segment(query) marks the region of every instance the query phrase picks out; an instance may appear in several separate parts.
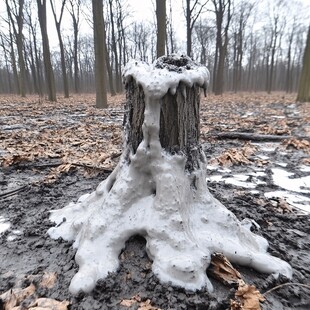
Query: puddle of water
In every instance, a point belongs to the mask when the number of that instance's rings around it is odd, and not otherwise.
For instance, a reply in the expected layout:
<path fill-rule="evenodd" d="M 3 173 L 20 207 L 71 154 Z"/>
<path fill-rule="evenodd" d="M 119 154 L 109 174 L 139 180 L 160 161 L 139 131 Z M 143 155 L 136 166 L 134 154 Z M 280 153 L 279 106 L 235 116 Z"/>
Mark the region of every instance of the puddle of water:
<path fill-rule="evenodd" d="M 254 115 L 254 112 L 248 112 L 244 114 L 241 118 L 246 118 L 250 116 Z"/>
<path fill-rule="evenodd" d="M 227 168 L 224 168 L 217 170 L 222 173 L 229 173 L 233 170 Z"/>
<path fill-rule="evenodd" d="M 264 160 L 270 159 L 269 158 L 269 157 L 265 155 L 257 155 L 258 158 Z"/>
<path fill-rule="evenodd" d="M 281 143 L 262 143 L 256 142 L 258 143 L 251 143 L 254 145 L 258 147 L 260 151 L 265 152 L 274 152 L 280 144 Z"/>
<path fill-rule="evenodd" d="M 271 118 L 280 119 L 284 119 L 287 117 L 283 116 L 277 115 L 272 115 Z"/>
<path fill-rule="evenodd" d="M 274 184 L 284 189 L 301 193 L 310 193 L 310 176 L 303 177 L 299 178 L 288 178 L 294 175 L 294 173 L 286 172 L 288 171 L 278 168 L 274 168 L 270 170 L 272 170 L 273 176 L 272 176 Z"/>
<path fill-rule="evenodd" d="M 287 165 L 287 163 L 280 162 L 276 162 L 275 164 L 282 167 L 286 167 Z"/>
<path fill-rule="evenodd" d="M 211 165 L 207 165 L 207 169 L 213 171 L 218 169 L 220 167 L 217 165 L 215 166 Z"/>
<path fill-rule="evenodd" d="M 8 241 L 12 241 L 16 239 L 18 236 L 22 235 L 22 231 L 18 230 L 14 230 L 12 231 L 11 232 L 11 233 L 7 238 Z"/>
<path fill-rule="evenodd" d="M 305 212 L 310 213 L 310 198 L 308 198 L 302 195 L 292 194 L 285 191 L 276 191 L 272 192 L 268 192 L 263 195 L 267 198 L 281 198 L 285 200 L 292 206 Z"/>
<path fill-rule="evenodd" d="M 251 173 L 251 175 L 246 175 L 238 174 L 227 177 L 223 177 L 222 175 L 214 175 L 206 178 L 207 182 L 222 182 L 240 187 L 254 189 L 257 185 L 262 184 L 267 184 L 259 179 L 258 180 L 256 176 L 261 175 L 265 175 L 264 173 L 260 173 L 255 175 L 255 173 Z"/>
<path fill-rule="evenodd" d="M 302 165 L 300 167 L 300 171 L 305 172 L 310 172 L 310 166 Z"/>
<path fill-rule="evenodd" d="M 7 221 L 3 216 L 0 216 L 0 234 L 3 233 L 10 228 L 10 223 L 8 222 Z"/>

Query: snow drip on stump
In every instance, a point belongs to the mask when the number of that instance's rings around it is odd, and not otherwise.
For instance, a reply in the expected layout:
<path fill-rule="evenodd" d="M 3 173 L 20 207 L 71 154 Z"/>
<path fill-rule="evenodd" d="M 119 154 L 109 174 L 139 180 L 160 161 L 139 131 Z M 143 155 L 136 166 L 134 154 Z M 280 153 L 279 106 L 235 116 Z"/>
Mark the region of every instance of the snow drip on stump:
<path fill-rule="evenodd" d="M 162 148 L 159 137 L 161 108 L 161 100 L 169 92 L 174 95 L 180 82 L 190 87 L 199 86 L 205 89 L 209 81 L 209 72 L 205 67 L 195 65 L 187 56 L 160 57 L 155 65 L 133 61 L 129 62 L 124 71 L 125 84 L 133 79 L 142 87 L 145 95 L 144 121 L 142 127 L 143 137 L 135 152 L 128 144 L 124 146 L 123 154 L 118 165 L 108 178 L 99 184 L 95 192 L 81 196 L 76 203 L 72 203 L 60 210 L 51 211 L 50 219 L 58 225 L 48 231 L 50 237 L 74 241 L 74 247 L 78 249 L 75 258 L 80 270 L 72 279 L 69 290 L 76 295 L 79 291 L 90 292 L 94 287 L 98 279 L 105 278 L 109 272 L 116 272 L 119 266 L 118 257 L 129 237 L 138 234 L 145 238 L 147 253 L 153 261 L 152 270 L 162 282 L 168 282 L 186 289 L 195 290 L 206 286 L 212 292 L 212 285 L 205 272 L 210 263 L 212 253 L 221 252 L 233 262 L 254 268 L 260 272 L 277 274 L 281 273 L 288 277 L 292 275 L 291 267 L 285 262 L 267 253 L 268 244 L 266 240 L 242 226 L 238 219 L 210 194 L 207 187 L 205 171 L 205 160 L 201 150 L 199 167 L 189 171 L 186 167 L 186 155 L 181 153 L 171 154 Z"/>

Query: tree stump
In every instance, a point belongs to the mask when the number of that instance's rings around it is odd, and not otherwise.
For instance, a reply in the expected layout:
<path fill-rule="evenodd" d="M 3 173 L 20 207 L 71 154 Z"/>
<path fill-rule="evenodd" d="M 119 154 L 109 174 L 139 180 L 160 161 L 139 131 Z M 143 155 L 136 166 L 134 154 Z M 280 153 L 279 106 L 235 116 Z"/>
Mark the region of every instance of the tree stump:
<path fill-rule="evenodd" d="M 206 274 L 213 253 L 218 252 L 223 253 L 232 262 L 252 267 L 262 272 L 280 274 L 292 277 L 291 267 L 285 262 L 267 253 L 268 244 L 265 239 L 252 233 L 239 220 L 209 193 L 206 181 L 205 156 L 199 144 L 199 118 L 200 86 L 205 90 L 209 81 L 209 72 L 205 67 L 196 65 L 187 56 L 161 56 L 154 65 L 132 61 L 126 66 L 124 74 L 127 96 L 126 110 L 124 119 L 125 133 L 123 154 L 118 165 L 108 178 L 102 182 L 93 193 L 81 196 L 77 203 L 72 203 L 60 210 L 51 211 L 50 219 L 58 225 L 48 231 L 51 237 L 74 241 L 77 252 L 75 259 L 79 266 L 79 270 L 72 280 L 70 286 L 70 292 L 77 293 L 81 290 L 87 293 L 93 289 L 98 279 L 105 278 L 109 272 L 117 271 L 119 264 L 118 257 L 127 240 L 134 235 L 142 235 L 146 240 L 147 255 L 153 260 L 152 271 L 163 281 L 192 290 L 200 289 L 205 286 L 212 292 L 212 285 Z"/>

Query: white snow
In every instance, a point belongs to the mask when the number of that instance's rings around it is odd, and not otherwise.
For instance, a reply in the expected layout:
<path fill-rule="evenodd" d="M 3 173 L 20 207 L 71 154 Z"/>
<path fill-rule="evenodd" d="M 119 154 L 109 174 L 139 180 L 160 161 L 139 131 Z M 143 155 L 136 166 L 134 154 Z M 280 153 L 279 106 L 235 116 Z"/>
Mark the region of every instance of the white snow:
<path fill-rule="evenodd" d="M 212 182 L 221 182 L 245 188 L 249 188 L 254 189 L 259 184 L 267 184 L 256 177 L 260 176 L 264 176 L 265 174 L 266 173 L 258 172 L 253 172 L 246 175 L 240 174 L 234 174 L 230 176 L 214 175 L 207 177 L 206 180 Z"/>
<path fill-rule="evenodd" d="M 271 192 L 268 192 L 264 194 L 266 198 L 281 198 L 287 201 L 287 203 L 296 208 L 306 212 L 310 214 L 310 198 L 301 195 L 290 193 L 286 191 L 275 191 Z"/>
<path fill-rule="evenodd" d="M 10 223 L 2 216 L 0 216 L 0 234 L 4 233 L 4 232 L 10 228 Z"/>
<path fill-rule="evenodd" d="M 291 177 L 295 174 L 294 173 L 288 172 L 286 170 L 278 168 L 273 168 L 272 170 L 271 168 L 273 175 L 273 180 L 274 184 L 287 190 L 292 191 L 303 193 L 310 193 L 310 176 L 303 177 L 299 178 L 293 178 Z"/>
<path fill-rule="evenodd" d="M 256 146 L 263 152 L 274 152 L 280 144 L 281 143 L 259 143 L 255 142 L 257 143 L 251 143 Z"/>
<path fill-rule="evenodd" d="M 310 172 L 310 166 L 302 165 L 300 167 L 300 171 L 305 172 Z"/>
<path fill-rule="evenodd" d="M 263 238 L 252 233 L 239 222 L 237 218 L 208 192 L 205 172 L 206 161 L 201 152 L 201 170 L 196 170 L 191 173 L 185 171 L 186 156 L 167 154 L 162 148 L 159 140 L 160 110 L 161 98 L 169 91 L 173 94 L 181 81 L 190 86 L 194 84 L 204 87 L 209 80 L 209 71 L 204 67 L 196 67 L 192 70 L 183 70 L 179 73 L 169 71 L 165 69 L 160 70 L 151 65 L 141 62 L 132 61 L 125 68 L 125 79 L 132 77 L 143 87 L 145 95 L 145 110 L 143 128 L 143 139 L 135 154 L 131 154 L 129 165 L 124 152 L 117 167 L 105 181 L 101 182 L 93 193 L 81 197 L 77 203 L 71 203 L 63 209 L 52 211 L 50 218 L 58 225 L 48 231 L 52 238 L 62 237 L 67 240 L 74 240 L 74 245 L 77 249 L 76 260 L 79 270 L 72 280 L 70 286 L 70 291 L 75 294 L 81 291 L 88 292 L 93 289 L 98 279 L 105 278 L 109 272 L 117 271 L 119 265 L 118 256 L 130 236 L 137 234 L 142 235 L 146 240 L 147 253 L 153 262 L 152 269 L 162 282 L 170 282 L 174 285 L 183 287 L 190 290 L 196 290 L 205 286 L 212 292 L 212 285 L 207 276 L 206 270 L 210 263 L 212 253 L 221 252 L 232 262 L 252 267 L 261 272 L 278 274 L 282 273 L 290 278 L 292 274 L 291 267 L 285 262 L 267 253 L 268 242 Z"/>

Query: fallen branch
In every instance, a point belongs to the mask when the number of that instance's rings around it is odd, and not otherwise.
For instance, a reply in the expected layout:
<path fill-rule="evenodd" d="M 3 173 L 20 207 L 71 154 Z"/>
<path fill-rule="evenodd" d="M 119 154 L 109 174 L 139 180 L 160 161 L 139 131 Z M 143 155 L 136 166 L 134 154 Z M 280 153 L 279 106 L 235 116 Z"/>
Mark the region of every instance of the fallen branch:
<path fill-rule="evenodd" d="M 303 284 L 299 283 L 286 283 L 279 285 L 267 291 L 262 295 L 265 296 L 273 291 L 274 291 L 281 288 L 285 286 L 300 286 L 306 288 L 310 290 L 310 285 Z"/>
<path fill-rule="evenodd" d="M 20 169 L 25 169 L 34 168 L 38 169 L 47 168 L 52 168 L 57 167 L 63 165 L 70 164 L 73 166 L 87 168 L 92 169 L 96 169 L 101 170 L 106 173 L 111 173 L 112 171 L 112 169 L 103 168 L 98 166 L 94 166 L 89 164 L 76 163 L 62 162 L 58 162 L 54 163 L 36 164 L 34 164 L 32 165 L 31 163 L 27 165 L 23 165 L 17 164 L 16 167 Z M 119 154 L 113 154 L 109 157 L 112 159 L 115 158 L 119 156 Z"/>
<path fill-rule="evenodd" d="M 211 136 L 218 139 L 239 139 L 243 140 L 262 141 L 264 142 L 269 141 L 282 141 L 288 139 L 296 138 L 297 139 L 302 139 L 310 141 L 310 137 L 304 136 L 300 136 L 280 135 L 267 135 L 250 133 L 238 132 L 226 132 L 222 133 L 218 133 Z"/>
<path fill-rule="evenodd" d="M 13 190 L 1 193 L 0 194 L 0 198 L 6 198 L 10 196 L 14 195 L 20 192 L 26 188 L 28 186 L 26 185 L 23 186 Z"/>
<path fill-rule="evenodd" d="M 97 166 L 93 166 L 88 164 L 70 163 L 73 166 L 87 168 L 92 169 L 96 169 L 101 170 L 106 173 L 111 173 L 112 171 L 112 169 L 102 168 Z"/>

